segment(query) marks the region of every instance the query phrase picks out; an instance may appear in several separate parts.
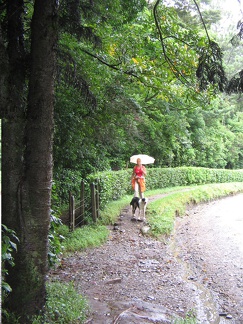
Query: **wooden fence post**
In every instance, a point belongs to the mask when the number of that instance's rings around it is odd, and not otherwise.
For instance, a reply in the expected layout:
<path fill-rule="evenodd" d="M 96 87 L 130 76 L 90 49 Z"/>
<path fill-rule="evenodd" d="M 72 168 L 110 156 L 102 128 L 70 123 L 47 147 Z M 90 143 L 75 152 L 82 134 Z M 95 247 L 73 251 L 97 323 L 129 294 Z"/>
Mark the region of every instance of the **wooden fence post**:
<path fill-rule="evenodd" d="M 73 195 L 71 196 L 72 206 L 72 231 L 74 231 L 75 227 L 75 199 Z"/>
<path fill-rule="evenodd" d="M 95 187 L 95 191 L 96 195 L 95 194 L 96 198 L 96 215 L 98 219 L 100 215 L 99 214 L 99 184 L 98 179 Z"/>
<path fill-rule="evenodd" d="M 92 214 L 92 218 L 95 223 L 97 220 L 96 204 L 95 189 L 95 184 L 93 183 L 90 184 L 91 194 L 91 202 Z"/>
<path fill-rule="evenodd" d="M 71 193 L 70 191 L 69 193 L 69 228 L 72 232 L 75 228 L 75 202 L 74 197 Z"/>
<path fill-rule="evenodd" d="M 69 192 L 69 228 L 71 231 L 72 227 L 72 198 L 71 200 L 72 194 L 70 190 Z"/>
<path fill-rule="evenodd" d="M 84 201 L 85 197 L 85 191 L 84 182 L 82 179 L 81 183 L 80 194 L 80 221 L 82 226 L 84 222 L 84 213 L 85 205 Z"/>

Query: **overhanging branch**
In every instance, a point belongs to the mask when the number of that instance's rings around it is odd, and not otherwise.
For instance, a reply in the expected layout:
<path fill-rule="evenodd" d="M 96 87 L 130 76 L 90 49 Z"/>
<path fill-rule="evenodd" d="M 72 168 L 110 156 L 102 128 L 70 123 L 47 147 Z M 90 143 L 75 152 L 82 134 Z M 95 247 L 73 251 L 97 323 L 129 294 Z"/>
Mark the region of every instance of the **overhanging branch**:
<path fill-rule="evenodd" d="M 157 8 L 160 2 L 160 0 L 157 0 L 153 8 L 153 14 L 155 23 L 159 36 L 160 41 L 162 48 L 163 54 L 172 72 L 175 76 L 178 79 L 184 84 L 190 85 L 190 83 L 181 72 L 177 68 L 173 63 L 169 56 L 167 55 L 165 46 L 164 41 L 165 38 L 163 37 L 160 25 L 158 21 L 157 12 Z"/>
<path fill-rule="evenodd" d="M 122 70 L 117 66 L 121 65 L 121 63 L 115 64 L 111 64 L 102 59 L 98 56 L 92 53 L 91 53 L 85 49 L 81 48 L 81 52 L 82 51 L 88 55 L 96 59 L 101 63 L 109 67 L 110 68 L 122 73 L 126 75 L 131 76 L 135 78 L 140 81 L 140 82 L 146 86 L 150 87 L 151 88 L 156 88 L 149 85 L 140 77 L 136 74 L 135 74 L 133 70 Z"/>

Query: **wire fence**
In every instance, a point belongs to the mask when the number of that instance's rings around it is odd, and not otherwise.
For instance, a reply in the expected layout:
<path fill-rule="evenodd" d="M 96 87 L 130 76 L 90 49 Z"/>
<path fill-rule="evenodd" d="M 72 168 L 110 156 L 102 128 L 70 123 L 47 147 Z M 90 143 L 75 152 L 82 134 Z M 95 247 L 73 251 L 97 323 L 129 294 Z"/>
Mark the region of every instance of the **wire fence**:
<path fill-rule="evenodd" d="M 93 222 L 97 222 L 97 218 L 99 218 L 99 188 L 98 183 L 91 183 L 89 189 L 90 191 L 88 195 L 86 190 L 84 181 L 82 181 L 80 191 L 80 198 L 76 203 L 74 195 L 69 191 L 69 227 L 72 232 L 78 227 L 85 225 L 87 222 L 87 218 L 92 217 Z"/>

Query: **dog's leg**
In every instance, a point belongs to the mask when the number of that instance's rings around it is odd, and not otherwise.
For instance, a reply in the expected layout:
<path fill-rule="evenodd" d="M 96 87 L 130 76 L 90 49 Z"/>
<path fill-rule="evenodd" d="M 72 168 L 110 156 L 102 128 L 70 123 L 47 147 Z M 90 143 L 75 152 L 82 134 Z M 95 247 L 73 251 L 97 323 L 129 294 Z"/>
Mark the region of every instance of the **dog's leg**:
<path fill-rule="evenodd" d="M 142 201 L 140 209 L 140 216 L 141 214 L 140 220 L 143 221 L 144 219 L 144 205 Z"/>
<path fill-rule="evenodd" d="M 144 206 L 143 215 L 143 222 L 146 223 L 146 218 L 145 214 L 146 210 L 146 205 Z"/>
<path fill-rule="evenodd" d="M 136 220 L 135 214 L 136 210 L 136 209 L 135 205 L 131 205 L 132 218 L 131 219 L 132 221 Z"/>
<path fill-rule="evenodd" d="M 140 221 L 141 221 L 141 204 L 142 200 L 140 199 L 139 199 L 137 207 L 138 209 L 138 216 L 137 220 Z"/>
<path fill-rule="evenodd" d="M 147 198 L 143 198 L 142 200 L 141 207 L 142 207 L 143 221 L 146 222 L 146 211 L 147 203 L 148 199 Z"/>
<path fill-rule="evenodd" d="M 136 219 L 135 218 L 135 210 L 134 206 L 131 205 L 132 216 L 132 220 Z"/>

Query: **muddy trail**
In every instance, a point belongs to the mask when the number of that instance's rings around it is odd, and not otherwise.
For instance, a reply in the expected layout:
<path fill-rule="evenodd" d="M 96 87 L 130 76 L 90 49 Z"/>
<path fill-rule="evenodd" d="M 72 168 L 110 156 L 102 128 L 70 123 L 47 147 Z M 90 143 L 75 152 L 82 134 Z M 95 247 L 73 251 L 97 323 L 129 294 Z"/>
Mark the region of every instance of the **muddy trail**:
<path fill-rule="evenodd" d="M 220 205 L 226 201 L 226 205 L 236 205 L 229 200 L 238 198 L 242 211 L 243 194 L 191 208 L 183 218 L 177 218 L 174 232 L 168 237 L 158 240 L 142 234 L 143 223 L 131 221 L 130 205 L 122 210 L 115 226 L 109 226 L 110 233 L 108 241 L 100 247 L 87 249 L 62 260 L 62 266 L 49 274 L 51 280 L 72 281 L 83 296 L 87 297 L 90 307 L 90 312 L 86 323 L 98 324 L 165 323 L 179 323 L 177 319 L 196 317 L 196 323 L 243 323 L 243 252 L 237 250 L 238 243 L 232 239 L 232 229 L 228 232 L 229 226 L 225 225 L 220 230 L 217 221 L 221 224 L 222 220 L 218 216 L 225 207 Z M 215 212 L 217 217 L 213 218 L 210 212 L 215 207 Z M 242 227 L 243 216 L 236 220 Z M 150 202 L 160 196 L 149 198 Z M 220 234 L 225 231 L 226 237 Z"/>

